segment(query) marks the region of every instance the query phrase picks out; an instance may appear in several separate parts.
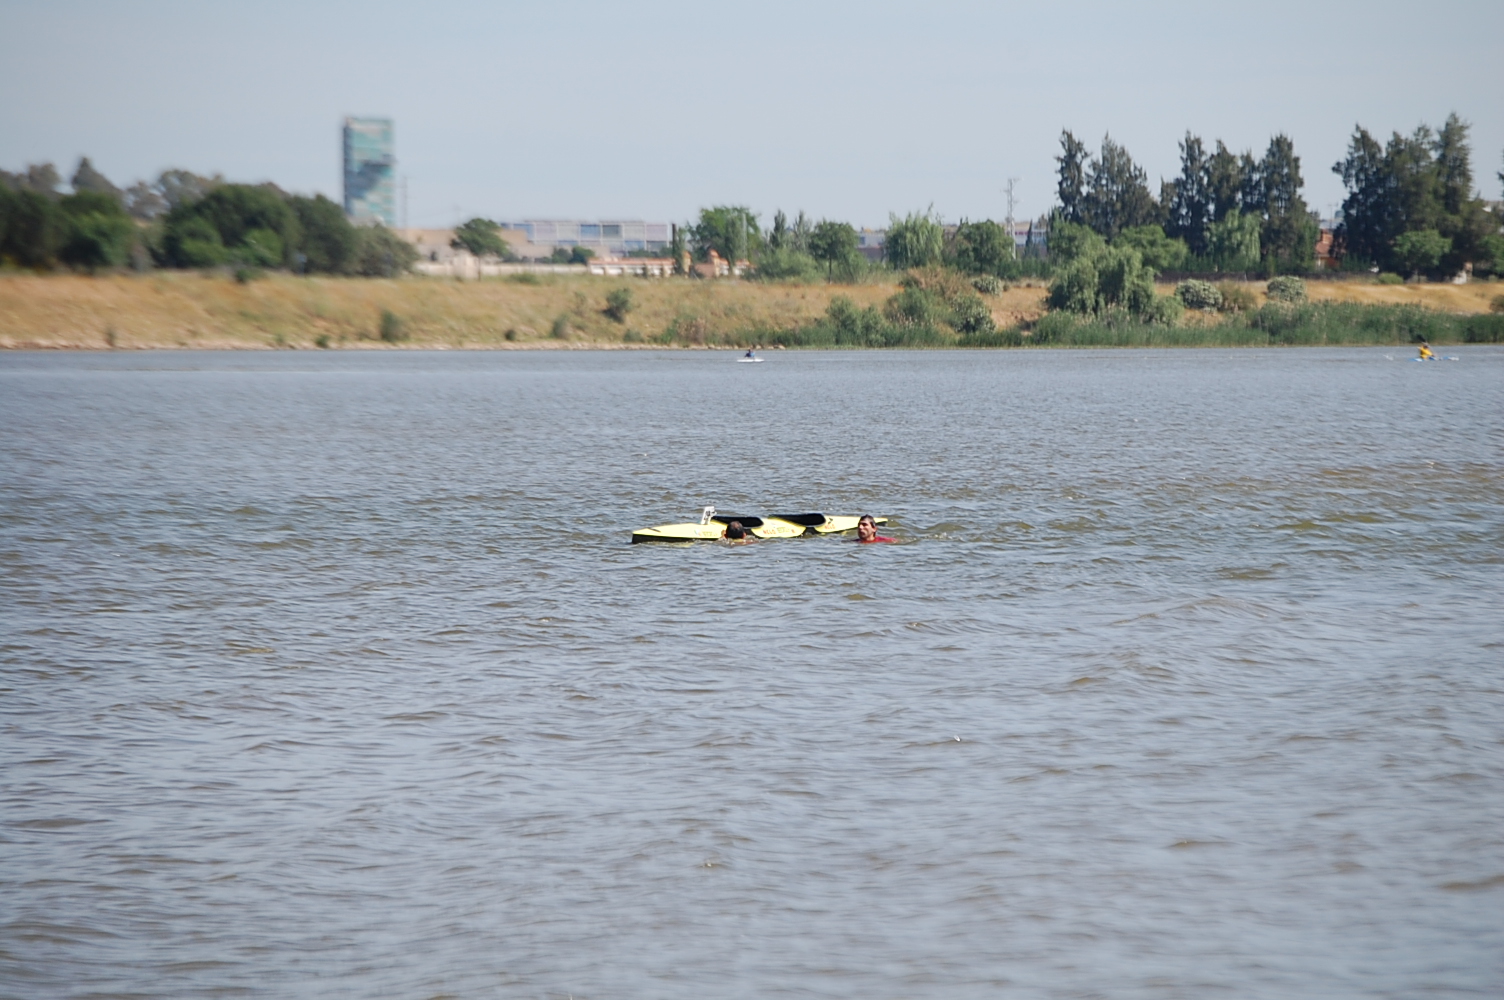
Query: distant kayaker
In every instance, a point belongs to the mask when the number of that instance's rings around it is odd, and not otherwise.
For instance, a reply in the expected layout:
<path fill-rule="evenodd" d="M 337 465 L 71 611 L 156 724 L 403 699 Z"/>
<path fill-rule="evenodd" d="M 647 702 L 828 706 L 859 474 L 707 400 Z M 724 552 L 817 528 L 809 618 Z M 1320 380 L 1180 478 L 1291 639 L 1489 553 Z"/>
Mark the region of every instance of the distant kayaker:
<path fill-rule="evenodd" d="M 754 349 L 748 349 L 744 357 L 748 359 L 755 359 Z"/>
<path fill-rule="evenodd" d="M 877 535 L 877 525 L 872 515 L 864 515 L 859 518 L 857 526 L 857 542 L 862 543 L 891 543 L 897 541 L 893 538 Z"/>
<path fill-rule="evenodd" d="M 1419 360 L 1431 360 L 1436 357 L 1430 348 L 1428 342 L 1423 338 L 1419 345 Z"/>
<path fill-rule="evenodd" d="M 734 544 L 749 544 L 757 540 L 739 521 L 730 521 L 722 534 L 722 538 Z"/>

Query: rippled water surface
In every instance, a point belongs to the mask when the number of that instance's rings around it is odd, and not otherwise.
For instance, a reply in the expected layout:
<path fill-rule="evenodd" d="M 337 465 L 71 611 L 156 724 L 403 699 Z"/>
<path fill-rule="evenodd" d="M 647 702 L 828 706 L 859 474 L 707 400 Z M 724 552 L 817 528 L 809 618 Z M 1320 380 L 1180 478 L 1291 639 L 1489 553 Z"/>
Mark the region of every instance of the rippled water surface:
<path fill-rule="evenodd" d="M 1466 347 L 1457 363 L 1413 364 L 1376 350 L 777 353 L 754 367 L 721 352 L 549 353 L 6 354 L 0 357 L 0 980 L 3 997 L 1102 998 L 1474 997 L 1504 994 L 1504 351 Z M 692 518 L 708 502 L 728 511 L 886 513 L 901 544 L 869 547 L 834 538 L 689 546 L 627 545 L 631 528 Z"/>

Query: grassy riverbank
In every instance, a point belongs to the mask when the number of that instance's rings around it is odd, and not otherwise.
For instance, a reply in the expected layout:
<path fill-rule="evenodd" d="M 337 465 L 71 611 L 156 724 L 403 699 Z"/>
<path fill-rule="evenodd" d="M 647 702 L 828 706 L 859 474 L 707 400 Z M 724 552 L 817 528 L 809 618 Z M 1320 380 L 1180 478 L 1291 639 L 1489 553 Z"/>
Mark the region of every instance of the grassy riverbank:
<path fill-rule="evenodd" d="M 746 281 L 628 280 L 581 276 L 514 277 L 467 282 L 413 277 L 394 280 L 295 277 L 276 273 L 244 284 L 222 274 L 158 272 L 102 276 L 13 274 L 0 276 L 0 349 L 194 348 L 231 349 L 308 348 L 552 348 L 776 344 L 815 346 L 841 343 L 829 324 L 829 307 L 841 295 L 859 309 L 878 308 L 900 289 L 894 281 L 849 286 L 764 284 Z M 1058 315 L 1045 318 L 1043 285 L 1020 286 L 984 298 L 999 331 L 960 340 L 961 346 L 1235 346 L 1308 343 L 1401 344 L 1422 333 L 1438 343 L 1463 342 L 1504 322 L 1504 317 L 1466 317 L 1487 312 L 1498 284 L 1396 286 L 1311 282 L 1311 305 L 1288 309 L 1265 309 L 1261 283 L 1248 285 L 1258 309 L 1226 317 L 1193 316 L 1177 327 L 1072 322 Z M 626 288 L 631 302 L 619 321 L 608 314 L 608 294 Z"/>

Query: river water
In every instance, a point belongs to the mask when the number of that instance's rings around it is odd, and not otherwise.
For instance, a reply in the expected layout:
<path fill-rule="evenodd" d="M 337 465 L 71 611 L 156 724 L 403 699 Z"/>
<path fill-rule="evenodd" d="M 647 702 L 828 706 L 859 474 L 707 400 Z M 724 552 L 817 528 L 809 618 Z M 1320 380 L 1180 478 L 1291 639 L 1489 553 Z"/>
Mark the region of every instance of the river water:
<path fill-rule="evenodd" d="M 1084 998 L 1481 997 L 1504 991 L 1504 349 L 1464 346 L 1456 363 L 1412 364 L 1392 349 L 775 353 L 753 366 L 722 352 L 0 354 L 0 994 L 5 997 Z M 631 528 L 691 519 L 712 502 L 724 511 L 886 513 L 900 545 L 861 546 L 835 538 L 688 546 L 628 545 Z"/>

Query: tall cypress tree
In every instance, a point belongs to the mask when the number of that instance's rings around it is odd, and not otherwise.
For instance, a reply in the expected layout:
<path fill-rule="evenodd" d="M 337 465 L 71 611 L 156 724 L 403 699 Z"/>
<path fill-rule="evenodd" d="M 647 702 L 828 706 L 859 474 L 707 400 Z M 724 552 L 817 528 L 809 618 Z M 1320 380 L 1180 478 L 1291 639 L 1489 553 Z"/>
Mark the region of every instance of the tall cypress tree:
<path fill-rule="evenodd" d="M 1212 205 L 1213 221 L 1223 221 L 1232 211 L 1241 210 L 1244 181 L 1243 165 L 1235 154 L 1231 153 L 1222 141 L 1218 139 L 1215 152 L 1207 159 L 1207 186 Z"/>
<path fill-rule="evenodd" d="M 1061 137 L 1062 153 L 1056 159 L 1059 165 L 1057 191 L 1061 215 L 1065 221 L 1076 224 L 1082 224 L 1086 187 L 1086 168 L 1088 156 L 1087 148 L 1068 130 L 1063 130 Z"/>
<path fill-rule="evenodd" d="M 1099 157 L 1092 160 L 1088 168 L 1087 189 L 1081 211 L 1083 221 L 1110 242 L 1122 229 L 1161 223 L 1160 207 L 1148 189 L 1145 170 L 1136 165 L 1125 148 L 1105 136 Z"/>
<path fill-rule="evenodd" d="M 1293 143 L 1288 136 L 1281 134 L 1272 138 L 1257 173 L 1263 219 L 1261 234 L 1261 252 L 1271 268 L 1304 270 L 1311 260 L 1317 229 L 1301 193 L 1303 185 L 1299 158 L 1294 154 Z"/>
<path fill-rule="evenodd" d="M 1188 132 L 1179 146 L 1181 157 L 1181 173 L 1179 178 L 1169 183 L 1161 199 L 1167 210 L 1167 235 L 1184 239 L 1192 252 L 1200 257 L 1206 254 L 1206 227 L 1213 219 L 1214 205 L 1210 185 L 1208 157 L 1201 139 Z"/>
<path fill-rule="evenodd" d="M 1341 176 L 1348 193 L 1341 206 L 1342 218 L 1335 235 L 1338 253 L 1344 257 L 1350 255 L 1378 262 L 1389 253 L 1392 181 L 1385 151 L 1366 129 L 1356 125 L 1346 158 L 1334 165 L 1333 171 Z"/>

